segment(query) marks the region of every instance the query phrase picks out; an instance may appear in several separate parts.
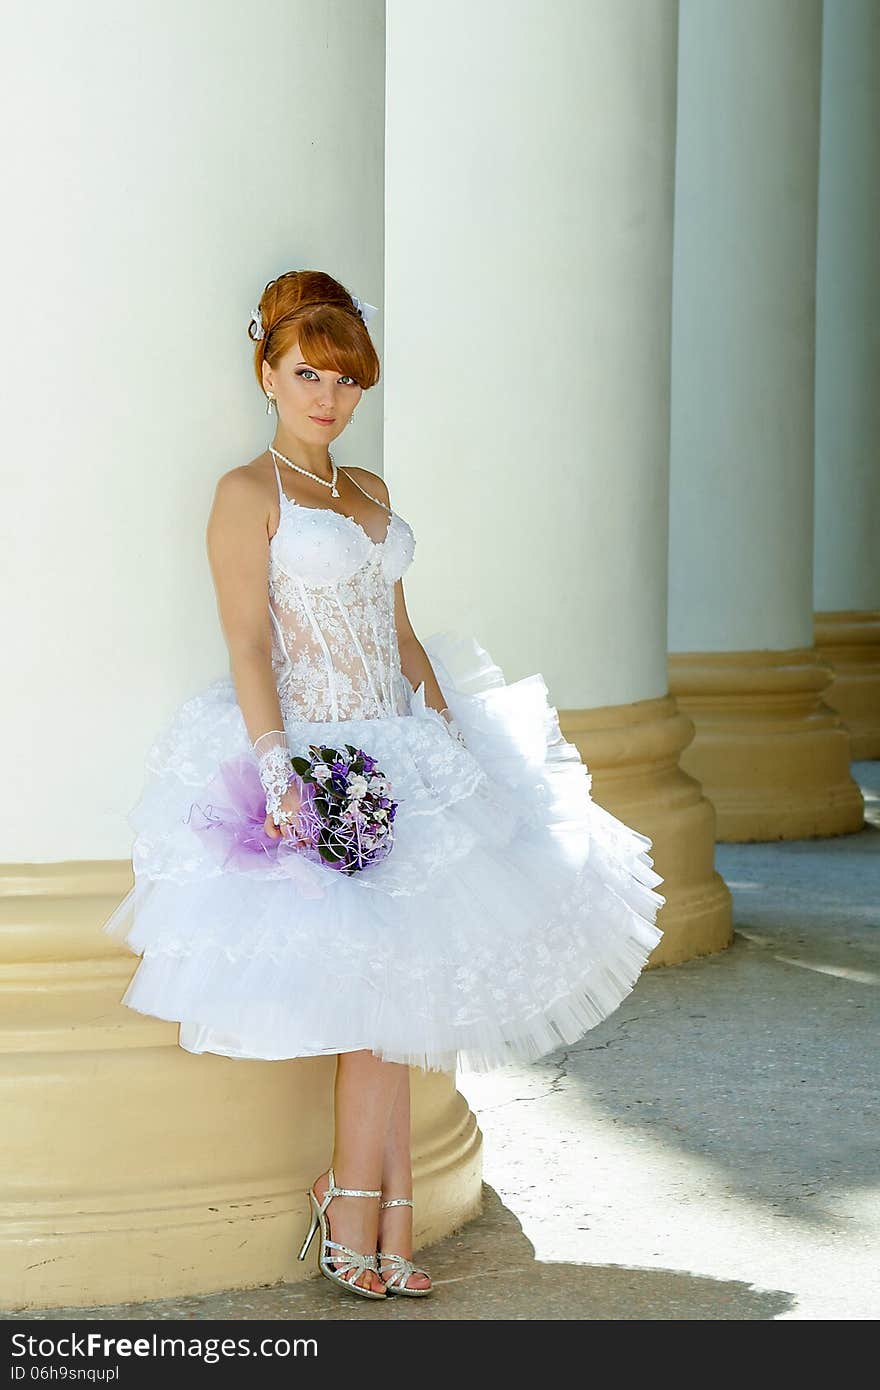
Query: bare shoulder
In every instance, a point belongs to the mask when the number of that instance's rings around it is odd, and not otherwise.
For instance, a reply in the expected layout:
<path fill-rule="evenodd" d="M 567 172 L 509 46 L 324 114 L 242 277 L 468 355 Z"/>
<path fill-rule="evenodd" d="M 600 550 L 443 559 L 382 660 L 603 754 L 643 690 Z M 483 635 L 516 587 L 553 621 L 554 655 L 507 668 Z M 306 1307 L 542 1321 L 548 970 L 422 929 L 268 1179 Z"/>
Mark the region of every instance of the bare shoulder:
<path fill-rule="evenodd" d="M 266 476 L 265 457 L 230 469 L 217 479 L 206 531 L 209 549 L 230 545 L 239 546 L 252 538 L 256 544 L 269 536 L 273 506 L 277 507 L 273 485 Z"/>
<path fill-rule="evenodd" d="M 361 467 L 351 467 L 346 464 L 346 471 L 367 491 L 389 506 L 390 498 L 388 487 L 383 478 L 371 471 Z"/>
<path fill-rule="evenodd" d="M 229 470 L 218 478 L 215 488 L 215 503 L 227 507 L 243 506 L 248 509 L 264 507 L 267 499 L 271 499 L 267 474 L 266 455 L 264 454 L 257 458 Z"/>

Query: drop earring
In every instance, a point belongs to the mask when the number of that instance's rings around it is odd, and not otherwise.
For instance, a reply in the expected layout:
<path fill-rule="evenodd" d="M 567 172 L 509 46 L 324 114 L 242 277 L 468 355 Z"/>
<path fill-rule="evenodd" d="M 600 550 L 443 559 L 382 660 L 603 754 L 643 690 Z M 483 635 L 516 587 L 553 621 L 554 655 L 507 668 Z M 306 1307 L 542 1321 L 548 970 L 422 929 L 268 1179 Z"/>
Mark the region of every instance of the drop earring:
<path fill-rule="evenodd" d="M 271 393 L 267 393 L 267 406 L 266 411 L 267 415 L 271 413 L 272 409 L 272 405 L 275 399 L 275 398 Z"/>

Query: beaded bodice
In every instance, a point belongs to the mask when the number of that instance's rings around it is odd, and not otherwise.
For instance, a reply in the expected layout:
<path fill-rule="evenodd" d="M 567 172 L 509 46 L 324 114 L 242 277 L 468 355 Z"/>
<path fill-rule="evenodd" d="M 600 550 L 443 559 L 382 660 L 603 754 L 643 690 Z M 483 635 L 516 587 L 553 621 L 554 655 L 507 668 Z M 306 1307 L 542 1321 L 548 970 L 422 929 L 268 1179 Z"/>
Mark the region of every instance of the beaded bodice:
<path fill-rule="evenodd" d="M 412 689 L 401 672 L 394 613 L 394 586 L 412 561 L 416 541 L 410 526 L 377 498 L 370 498 L 390 513 L 384 540 L 376 542 L 355 519 L 329 509 L 302 505 L 285 496 L 276 462 L 280 515 L 279 525 L 269 544 L 269 604 L 273 633 L 272 660 L 284 722 L 338 720 L 404 714 L 409 710 Z M 345 475 L 370 497 L 349 473 Z"/>

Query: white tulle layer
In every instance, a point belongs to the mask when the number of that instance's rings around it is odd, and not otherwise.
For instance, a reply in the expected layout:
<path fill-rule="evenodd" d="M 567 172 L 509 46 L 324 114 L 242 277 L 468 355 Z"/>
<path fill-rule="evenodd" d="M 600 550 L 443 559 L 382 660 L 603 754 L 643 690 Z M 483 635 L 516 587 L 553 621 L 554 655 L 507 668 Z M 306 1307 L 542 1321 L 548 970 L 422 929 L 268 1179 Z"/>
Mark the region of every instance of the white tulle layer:
<path fill-rule="evenodd" d="M 430 1069 L 483 1071 L 515 1061 L 533 1061 L 578 1038 L 610 1014 L 628 994 L 662 934 L 655 921 L 664 900 L 649 852 L 652 842 L 591 801 L 589 774 L 575 747 L 564 739 L 540 674 L 510 684 L 477 641 L 436 634 L 424 643 L 446 699 L 466 738 L 466 749 L 451 738 L 443 718 L 425 705 L 421 685 L 406 716 L 286 725 L 291 750 L 303 752 L 309 742 L 355 743 L 377 758 L 399 801 L 392 854 L 380 864 L 348 877 L 288 854 L 286 871 L 266 861 L 247 873 L 222 869 L 186 821 L 223 760 L 252 749 L 230 677 L 221 678 L 183 704 L 149 752 L 146 786 L 132 813 L 134 885 L 102 928 L 143 956 L 122 1001 L 139 1012 L 180 1023 L 180 1046 L 235 1057 L 277 1059 L 369 1048 L 379 1057 Z"/>

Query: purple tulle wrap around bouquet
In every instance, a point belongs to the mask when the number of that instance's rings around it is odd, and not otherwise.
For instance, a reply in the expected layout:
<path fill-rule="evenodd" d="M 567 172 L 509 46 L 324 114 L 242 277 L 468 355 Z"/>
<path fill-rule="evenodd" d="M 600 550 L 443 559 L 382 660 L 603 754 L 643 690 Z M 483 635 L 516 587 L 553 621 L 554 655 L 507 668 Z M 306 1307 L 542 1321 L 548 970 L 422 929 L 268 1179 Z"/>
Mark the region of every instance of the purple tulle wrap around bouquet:
<path fill-rule="evenodd" d="M 265 832 L 266 802 L 256 762 L 245 754 L 223 762 L 207 791 L 210 801 L 206 807 L 193 803 L 187 818 L 194 832 L 209 846 L 224 868 L 241 871 L 253 868 L 263 857 L 280 863 L 283 858 L 295 874 L 295 858 L 304 858 L 346 874 L 354 874 L 386 858 L 394 844 L 393 823 L 399 803 L 390 797 L 390 784 L 373 759 L 362 750 L 346 743 L 341 750 L 311 743 L 308 757 L 292 756 L 293 784 L 300 796 L 300 808 L 291 827 L 295 834 L 272 838 Z"/>

